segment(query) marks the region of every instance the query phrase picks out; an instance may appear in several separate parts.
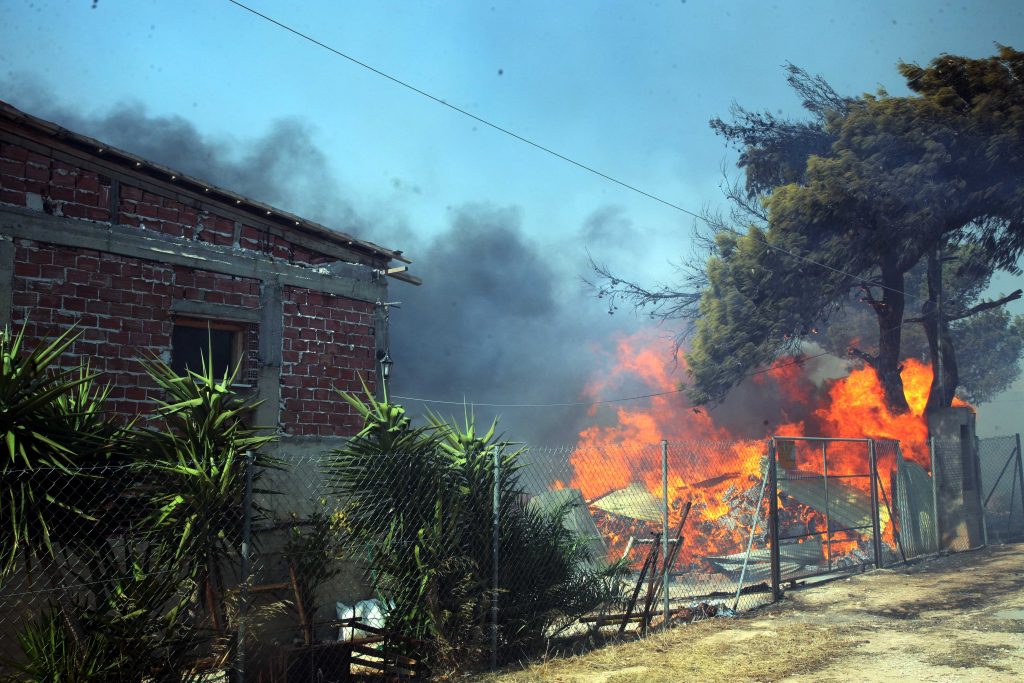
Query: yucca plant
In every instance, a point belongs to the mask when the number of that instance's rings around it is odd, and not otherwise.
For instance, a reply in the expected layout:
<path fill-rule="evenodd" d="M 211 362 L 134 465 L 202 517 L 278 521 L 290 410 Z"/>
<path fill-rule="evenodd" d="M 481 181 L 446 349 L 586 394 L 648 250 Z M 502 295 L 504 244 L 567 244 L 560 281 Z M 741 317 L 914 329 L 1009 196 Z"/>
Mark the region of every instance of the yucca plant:
<path fill-rule="evenodd" d="M 54 605 L 46 609 L 37 620 L 29 623 L 17 636 L 23 656 L 19 661 L 12 661 L 8 665 L 13 672 L 2 675 L 0 681 L 7 683 L 37 682 L 54 683 L 97 683 L 108 680 L 115 680 L 124 663 L 106 651 L 104 643 L 91 635 L 75 637 L 68 632 L 66 620 L 61 607 Z"/>
<path fill-rule="evenodd" d="M 162 681 L 180 681 L 196 656 L 199 647 L 213 636 L 192 623 L 187 613 L 194 590 L 192 583 L 182 577 L 175 564 L 173 550 L 157 542 L 126 540 L 122 547 L 116 549 L 118 560 L 107 565 L 106 574 L 96 577 L 107 587 L 101 596 L 91 600 L 83 597 L 76 601 L 77 620 L 91 640 L 101 643 L 106 660 L 119 663 L 116 674 L 108 674 L 104 680 L 117 683 L 148 679 Z"/>
<path fill-rule="evenodd" d="M 475 631 L 486 632 L 490 627 L 490 606 L 496 589 L 498 602 L 499 647 L 504 656 L 517 656 L 529 652 L 591 610 L 618 599 L 624 565 L 594 564 L 588 541 L 566 527 L 565 519 L 572 511 L 572 503 L 547 511 L 527 503 L 529 498 L 520 481 L 526 449 L 497 433 L 497 418 L 483 432 L 477 429 L 474 413 L 467 411 L 460 423 L 428 411 L 428 422 L 443 435 L 442 446 L 462 479 L 464 523 L 459 525 L 463 554 L 475 557 L 474 563 L 481 571 L 479 583 L 487 586 L 475 596 L 477 603 Z M 495 462 L 498 466 L 498 529 L 493 529 Z M 497 588 L 493 584 L 493 552 L 495 540 L 500 550 Z"/>
<path fill-rule="evenodd" d="M 143 486 L 150 512 L 145 521 L 155 535 L 172 548 L 174 560 L 195 582 L 215 622 L 219 621 L 217 605 L 210 599 L 214 594 L 224 595 L 224 569 L 238 553 L 245 510 L 245 491 L 246 453 L 255 452 L 255 481 L 261 469 L 280 467 L 279 461 L 260 452 L 261 448 L 276 437 L 246 423 L 258 402 L 239 396 L 232 387 L 241 365 L 217 377 L 211 363 L 204 359 L 201 371 L 179 375 L 165 362 L 154 358 L 146 363 L 146 370 L 163 394 L 152 416 L 153 427 L 140 431 L 136 443 L 144 463 L 145 476 Z M 259 520 L 261 509 L 253 505 L 254 519 Z M 267 494 L 271 492 L 257 487 L 254 493 Z"/>
<path fill-rule="evenodd" d="M 375 399 L 364 384 L 365 401 L 355 395 L 342 392 L 342 396 L 363 419 L 363 427 L 344 447 L 330 452 L 324 461 L 323 468 L 328 490 L 339 500 L 352 556 L 364 556 L 371 568 L 374 582 L 394 605 L 391 614 L 392 625 L 411 637 L 427 638 L 434 636 L 436 617 L 432 612 L 430 596 L 435 590 L 427 554 L 443 543 L 444 531 L 441 527 L 448 518 L 441 512 L 444 505 L 443 493 L 459 485 L 444 458 L 438 457 L 441 436 L 431 427 L 414 427 L 402 407 Z"/>
<path fill-rule="evenodd" d="M 0 490 L 5 519 L 0 526 L 0 566 L 5 574 L 12 569 L 20 550 L 29 568 L 34 556 L 56 557 L 54 535 L 58 526 L 55 518 L 77 510 L 74 487 L 70 480 L 76 476 L 76 434 L 71 420 L 60 400 L 91 381 L 91 375 L 71 369 L 60 369 L 55 365 L 60 356 L 77 338 L 77 333 L 71 328 L 48 343 L 40 343 L 30 350 L 25 349 L 24 325 L 15 336 L 7 327 L 0 334 L 0 431 L 3 435 L 3 453 Z"/>
<path fill-rule="evenodd" d="M 210 637 L 189 623 L 186 614 L 191 591 L 187 582 L 181 581 L 178 573 L 170 569 L 171 554 L 166 548 L 152 544 L 136 544 L 129 542 L 115 552 L 119 557 L 108 565 L 109 574 L 91 576 L 93 583 L 103 583 L 107 588 L 102 598 L 89 597 L 89 590 L 82 590 L 70 604 L 50 606 L 39 619 L 28 624 L 17 636 L 22 656 L 8 664 L 15 673 L 3 679 L 9 681 L 77 681 L 93 683 L 125 683 L 146 680 L 180 683 L 198 678 L 189 672 L 199 644 Z M 77 637 L 68 631 L 68 610 L 82 630 Z"/>
<path fill-rule="evenodd" d="M 500 643 L 504 652 L 520 652 L 542 641 L 560 621 L 573 619 L 599 605 L 607 596 L 605 571 L 592 568 L 585 542 L 563 526 L 567 508 L 548 513 L 528 507 L 519 479 L 521 449 L 496 433 L 496 422 L 479 432 L 470 413 L 459 427 L 431 413 L 426 426 L 413 426 L 402 407 L 375 399 L 364 387 L 364 398 L 342 392 L 342 396 L 364 419 L 364 427 L 343 447 L 330 452 L 324 465 L 328 486 L 343 507 L 353 550 L 364 549 L 375 586 L 385 601 L 393 604 L 389 614 L 389 627 L 429 643 L 428 660 L 435 669 L 450 668 L 476 660 L 487 648 L 492 599 L 498 590 Z M 499 466 L 499 541 L 509 561 L 500 567 L 497 589 L 493 580 L 493 502 L 496 460 Z"/>

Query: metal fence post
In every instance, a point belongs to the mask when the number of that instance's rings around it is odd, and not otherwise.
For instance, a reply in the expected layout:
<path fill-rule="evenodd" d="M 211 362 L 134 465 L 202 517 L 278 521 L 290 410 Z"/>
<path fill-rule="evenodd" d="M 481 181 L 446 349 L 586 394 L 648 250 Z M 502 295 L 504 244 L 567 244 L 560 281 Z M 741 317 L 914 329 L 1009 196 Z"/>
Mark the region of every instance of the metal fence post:
<path fill-rule="evenodd" d="M 251 540 L 253 474 L 255 458 L 253 451 L 247 451 L 245 455 L 244 490 L 240 567 L 239 614 L 239 620 L 237 632 L 236 673 L 236 683 L 244 683 L 245 675 L 245 653 L 246 623 L 248 608 L 248 587 L 250 567 L 249 559 Z"/>
<path fill-rule="evenodd" d="M 492 582 L 490 650 L 490 667 L 493 672 L 497 667 L 498 629 L 498 616 L 499 604 L 498 600 L 499 580 L 500 536 L 500 467 L 501 449 L 495 447 L 493 458 L 493 486 L 492 509 Z"/>
<path fill-rule="evenodd" d="M 978 487 L 982 495 L 984 495 L 984 482 L 981 476 L 981 443 L 980 438 L 976 435 L 974 439 L 974 443 L 978 473 Z M 986 548 L 989 544 L 988 535 L 988 523 L 986 507 L 987 507 L 987 500 L 982 503 L 981 508 L 983 539 L 983 543 Z"/>
<path fill-rule="evenodd" d="M 878 487 L 879 479 L 878 475 L 877 458 L 874 439 L 869 439 L 868 443 L 869 447 L 870 480 L 871 488 L 872 525 L 873 537 L 873 543 L 876 569 L 882 567 L 881 533 L 880 528 L 880 517 L 878 501 Z"/>
<path fill-rule="evenodd" d="M 774 438 L 769 441 L 769 467 L 770 489 L 769 512 L 770 555 L 771 573 L 771 585 L 773 601 L 778 601 L 781 597 L 781 574 L 779 544 L 778 490 L 776 446 Z"/>
<path fill-rule="evenodd" d="M 1022 515 L 1024 515 L 1024 460 L 1022 460 L 1021 441 L 1020 433 L 1015 434 L 1016 454 L 1017 460 L 1016 465 L 1021 493 L 1021 505 Z M 1012 511 L 1012 497 L 1009 503 Z"/>
<path fill-rule="evenodd" d="M 933 524 L 935 539 L 935 552 L 941 552 L 941 536 L 938 498 L 939 500 L 939 479 L 938 462 L 935 445 L 935 437 L 930 437 L 929 442 L 931 466 L 932 473 Z"/>
<path fill-rule="evenodd" d="M 662 517 L 663 526 L 662 541 L 663 571 L 663 628 L 668 629 L 670 607 L 669 584 L 669 576 L 670 570 L 669 561 L 669 523 L 668 492 L 668 440 L 662 440 L 661 447 L 662 491 L 663 504 Z"/>

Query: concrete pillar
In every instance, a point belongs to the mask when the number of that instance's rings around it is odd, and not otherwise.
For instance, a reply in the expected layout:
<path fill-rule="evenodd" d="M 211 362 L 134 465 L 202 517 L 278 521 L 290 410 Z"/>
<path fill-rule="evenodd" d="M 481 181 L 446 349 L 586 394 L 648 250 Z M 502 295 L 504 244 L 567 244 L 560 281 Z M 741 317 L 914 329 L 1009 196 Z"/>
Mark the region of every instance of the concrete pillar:
<path fill-rule="evenodd" d="M 258 426 L 280 428 L 280 405 L 281 401 L 280 380 L 283 351 L 283 305 L 282 301 L 283 287 L 276 279 L 264 281 L 260 287 L 260 298 L 261 316 L 258 329 L 259 341 L 258 359 L 259 367 L 257 384 L 258 390 L 257 398 L 262 402 L 257 409 L 254 422 Z"/>
<path fill-rule="evenodd" d="M 7 239 L 0 239 L 0 328 L 11 323 L 12 309 L 15 248 L 13 241 Z"/>
<path fill-rule="evenodd" d="M 984 524 L 982 514 L 980 467 L 978 459 L 975 422 L 976 415 L 969 407 L 954 407 L 934 412 L 928 416 L 929 433 L 935 440 L 935 447 L 939 473 L 938 491 L 939 527 L 942 531 L 941 549 L 961 550 L 982 545 L 984 541 Z"/>

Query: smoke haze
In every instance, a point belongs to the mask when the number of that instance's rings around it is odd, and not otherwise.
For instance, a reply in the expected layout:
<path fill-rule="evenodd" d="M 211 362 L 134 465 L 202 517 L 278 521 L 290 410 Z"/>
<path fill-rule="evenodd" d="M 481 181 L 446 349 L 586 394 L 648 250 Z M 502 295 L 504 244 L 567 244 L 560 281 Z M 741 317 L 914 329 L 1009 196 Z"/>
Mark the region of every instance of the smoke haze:
<path fill-rule="evenodd" d="M 571 238 L 542 245 L 525 235 L 520 210 L 481 202 L 450 209 L 446 227 L 428 237 L 409 227 L 416 219 L 350 204 L 343 183 L 331 172 L 329 161 L 313 140 L 315 132 L 298 119 L 277 120 L 264 135 L 248 140 L 215 139 L 204 135 L 182 116 L 152 116 L 142 104 L 121 104 L 98 116 L 84 115 L 58 103 L 45 91 L 22 84 L 12 104 L 34 115 L 222 187 L 407 253 L 414 261 L 411 271 L 425 280 L 420 288 L 392 281 L 389 298 L 402 304 L 391 311 L 391 354 L 395 361 L 392 389 L 415 414 L 429 405 L 437 412 L 462 418 L 463 405 L 430 404 L 410 399 L 517 405 L 581 402 L 600 350 L 615 334 L 638 327 L 632 315 L 609 315 L 607 308 L 587 291 L 578 276 L 587 269 L 586 249 L 630 255 L 640 248 L 641 232 L 615 207 L 598 207 Z M 500 428 L 509 438 L 533 444 L 558 445 L 574 443 L 579 430 L 592 421 L 585 406 L 533 407 L 478 407 L 474 409 L 479 421 L 501 416 Z"/>

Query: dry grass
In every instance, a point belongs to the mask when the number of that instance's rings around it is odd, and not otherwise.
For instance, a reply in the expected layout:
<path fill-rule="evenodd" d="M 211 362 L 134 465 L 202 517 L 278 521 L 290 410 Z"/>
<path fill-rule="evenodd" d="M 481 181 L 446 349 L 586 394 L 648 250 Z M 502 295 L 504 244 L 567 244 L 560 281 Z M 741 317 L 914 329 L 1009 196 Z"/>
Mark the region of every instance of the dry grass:
<path fill-rule="evenodd" d="M 771 681 L 793 673 L 813 671 L 832 661 L 853 643 L 853 639 L 835 629 L 817 625 L 779 623 L 777 628 L 752 627 L 745 619 L 722 619 L 674 629 L 641 641 L 609 647 L 580 656 L 536 663 L 521 671 L 501 673 L 481 679 L 490 683 L 524 683 L 536 681 L 575 683 L 675 683 L 681 680 L 698 680 L 710 682 Z"/>
<path fill-rule="evenodd" d="M 784 602 L 731 618 L 714 619 L 660 633 L 644 640 L 615 644 L 577 656 L 542 659 L 524 668 L 472 678 L 490 683 L 640 683 L 786 681 L 794 683 L 859 680 L 888 681 L 926 680 L 1020 682 L 1024 664 L 1020 633 L 1024 631 L 1024 545 L 990 546 L 984 550 L 942 557 L 893 570 L 880 570 L 788 593 Z"/>

